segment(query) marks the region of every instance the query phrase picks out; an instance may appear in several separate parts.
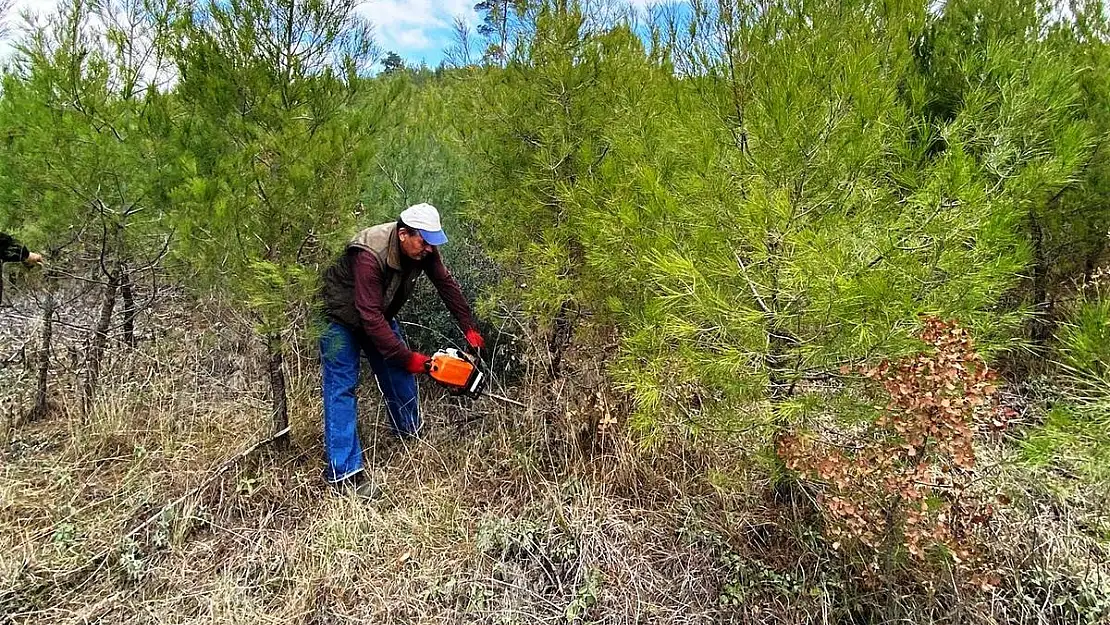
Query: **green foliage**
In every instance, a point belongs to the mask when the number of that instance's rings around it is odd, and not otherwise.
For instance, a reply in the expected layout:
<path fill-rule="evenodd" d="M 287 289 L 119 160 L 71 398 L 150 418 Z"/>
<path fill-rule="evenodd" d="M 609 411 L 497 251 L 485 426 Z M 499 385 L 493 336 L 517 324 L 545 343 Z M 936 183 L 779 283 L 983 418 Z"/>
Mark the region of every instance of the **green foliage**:
<path fill-rule="evenodd" d="M 404 70 L 405 66 L 404 62 L 400 56 L 394 52 L 389 52 L 382 61 L 383 73 L 387 75 L 399 72 Z"/>
<path fill-rule="evenodd" d="M 1057 334 L 1057 339 L 1060 345 L 1061 364 L 1084 386 L 1096 385 L 1100 382 L 1110 384 L 1110 297 L 1100 294 L 1097 288 L 1091 288 L 1085 293 Z"/>
<path fill-rule="evenodd" d="M 1061 401 L 1051 408 L 1045 423 L 1027 432 L 1021 443 L 1024 460 L 1034 466 L 1061 465 L 1080 474 L 1091 483 L 1104 483 L 1110 476 L 1106 468 L 1110 466 L 1110 298 L 1106 297 L 1104 284 L 1092 283 L 1082 290 L 1057 331 L 1058 364 L 1061 370 L 1058 394 Z"/>
<path fill-rule="evenodd" d="M 472 215 L 497 257 L 520 272 L 499 296 L 516 298 L 542 323 L 550 324 L 569 305 L 619 329 L 622 343 L 610 370 L 638 407 L 636 422 L 648 428 L 673 421 L 697 427 L 728 425 L 753 402 L 768 398 L 781 421 L 812 413 L 808 381 L 829 376 L 842 365 L 909 353 L 921 313 L 960 319 L 974 329 L 983 351 L 994 357 L 1020 343 L 1022 322 L 1044 296 L 1021 297 L 1024 274 L 1049 262 L 1044 231 L 1075 222 L 1059 209 L 1060 199 L 1085 177 L 1098 144 L 1099 130 L 1085 115 L 1088 68 L 1075 60 L 1073 48 L 1037 36 L 1051 19 L 1044 7 L 1019 3 L 999 28 L 974 28 L 986 7 L 956 4 L 938 14 L 915 2 L 879 4 L 862 2 L 788 2 L 762 8 L 744 3 L 696 4 L 685 38 L 647 49 L 627 25 L 598 26 L 576 8 L 544 3 L 536 12 L 530 34 L 503 71 L 489 70 L 475 77 L 486 97 L 468 111 L 479 130 L 467 141 L 478 167 L 467 191 L 476 199 Z"/>
<path fill-rule="evenodd" d="M 878 412 L 839 371 L 914 354 L 923 314 L 959 320 L 992 364 L 1019 362 L 1026 352 L 1060 365 L 1060 402 L 1017 443 L 1027 465 L 1104 481 L 1110 444 L 1110 299 L 1098 284 L 1106 262 L 1110 191 L 1110 28 L 1102 1 L 1077 0 L 1065 10 L 1033 0 L 873 0 L 694 1 L 671 21 L 637 22 L 597 3 L 497 0 L 479 2 L 483 45 L 471 50 L 467 24 L 459 23 L 453 69 L 408 68 L 392 53 L 376 77 L 377 51 L 353 0 L 72 1 L 23 40 L 3 75 L 0 96 L 0 227 L 47 253 L 52 265 L 91 281 L 154 261 L 168 244 L 176 277 L 200 294 L 219 293 L 244 308 L 264 338 L 277 374 L 286 330 L 306 321 L 320 272 L 360 227 L 392 220 L 409 204 L 428 201 L 441 209 L 451 241 L 442 251 L 470 301 L 480 298 L 483 335 L 494 344 L 505 313 L 522 311 L 557 351 L 568 333 L 581 344 L 573 355 L 598 358 L 634 408 L 628 422 L 648 439 L 670 426 L 704 437 L 756 440 L 743 456 L 781 487 L 791 478 L 774 444 L 788 429 L 826 428 L 862 450 Z M 571 572 L 567 622 L 590 619 L 608 582 L 597 570 L 580 568 L 580 540 L 515 521 L 488 518 L 478 525 L 479 547 L 496 560 L 547 570 L 553 561 Z M 797 575 L 730 556 L 718 563 L 729 576 L 721 600 L 744 605 L 769 595 L 801 600 L 817 591 L 839 595 L 852 585 L 836 576 L 815 585 Z M 463 341 L 426 281 L 403 315 L 412 345 L 424 351 Z M 1105 593 L 1048 577 L 1023 586 L 1031 605 L 1064 596 L 1058 614 L 1105 615 Z M 55 535 L 59 549 L 70 549 L 77 534 L 62 524 Z M 850 505 L 881 491 L 868 475 Z M 735 462 L 708 471 L 721 491 Z M 875 462 L 917 463 L 882 451 Z M 136 555 L 123 566 L 137 577 L 143 563 Z M 276 413 L 285 388 L 272 377 Z M 499 347 L 486 361 L 511 362 Z M 942 497 L 920 497 L 935 512 Z M 871 526 L 893 509 L 879 506 Z"/>
<path fill-rule="evenodd" d="M 1109 477 L 1106 468 L 1110 459 L 1110 425 L 1104 413 L 1092 413 L 1074 405 L 1059 404 L 1050 411 L 1044 423 L 1026 432 L 1019 443 L 1023 462 L 1032 467 L 1062 468 L 1077 472 L 1090 482 L 1103 482 Z"/>
<path fill-rule="evenodd" d="M 1048 571 L 1035 569 L 1024 576 L 1019 593 L 1015 599 L 1027 606 L 1042 606 L 1041 618 L 1054 622 L 1065 622 L 1089 625 L 1105 622 L 1110 616 L 1110 586 L 1104 579 L 1072 573 Z"/>
<path fill-rule="evenodd" d="M 641 23 L 577 2 L 482 2 L 487 65 L 448 70 L 409 69 L 391 56 L 388 73 L 368 78 L 379 56 L 352 0 L 236 0 L 195 5 L 127 0 L 91 4 L 78 0 L 25 40 L 4 78 L 0 112 L 0 223 L 37 247 L 72 247 L 97 274 L 100 261 L 141 264 L 172 238 L 172 253 L 193 287 L 231 295 L 271 337 L 295 323 L 313 297 L 319 273 L 357 228 L 393 219 L 404 206 L 425 200 L 441 208 L 452 240 L 443 253 L 471 299 L 488 284 L 484 313 L 521 310 L 553 337 L 583 318 L 594 326 L 579 341 L 604 340 L 611 379 L 635 402 L 632 423 L 647 432 L 676 422 L 694 432 L 780 432 L 785 425 L 831 412 L 852 425 L 868 418 L 851 396 L 820 386 L 842 367 L 912 354 L 922 313 L 958 319 L 995 363 L 1051 337 L 1051 323 L 1073 313 L 1057 334 L 1067 368 L 1105 379 L 1104 300 L 1089 300 L 1073 312 L 1066 303 L 1076 284 L 1090 282 L 1105 257 L 1110 200 L 1110 28 L 1101 2 L 1076 2 L 1067 19 L 1031 0 L 959 0 L 938 6 L 918 1 L 694 2 L 681 24 Z M 409 314 L 414 341 L 425 350 L 460 338 L 428 290 Z"/>
<path fill-rule="evenodd" d="M 165 187 L 164 121 L 169 114 L 170 102 L 158 89 L 167 67 L 163 56 L 168 29 L 166 23 L 178 8 L 173 4 L 145 4 L 132 0 L 91 4 L 80 0 L 61 6 L 61 11 L 23 41 L 4 78 L 0 128 L 6 139 L 1 155 L 3 176 L 0 180 L 0 211 L 8 225 L 19 225 L 25 240 L 47 251 L 54 261 L 63 248 L 87 249 L 99 259 L 97 271 L 119 263 L 148 262 L 164 244 L 167 208 L 163 203 Z M 97 31 L 89 26 L 94 20 L 105 25 Z M 151 82 L 139 84 L 139 76 L 144 72 Z"/>
<path fill-rule="evenodd" d="M 187 114 L 175 131 L 183 154 L 183 174 L 173 196 L 181 211 L 177 225 L 182 235 L 179 251 L 206 281 L 249 305 L 258 316 L 259 330 L 270 335 L 287 326 L 291 307 L 310 298 L 320 269 L 332 259 L 328 249 L 352 230 L 360 182 L 373 149 L 372 138 L 401 91 L 395 88 L 367 89 L 357 73 L 374 56 L 367 25 L 353 17 L 353 4 L 339 0 L 321 3 L 289 0 L 279 6 L 259 0 L 212 4 L 179 21 L 184 43 L 176 52 L 181 79 L 177 91 Z"/>
<path fill-rule="evenodd" d="M 604 579 L 603 574 L 597 568 L 590 568 L 585 574 L 585 579 L 576 590 L 574 599 L 567 605 L 564 613 L 567 623 L 594 622 L 586 619 L 598 602 Z"/>

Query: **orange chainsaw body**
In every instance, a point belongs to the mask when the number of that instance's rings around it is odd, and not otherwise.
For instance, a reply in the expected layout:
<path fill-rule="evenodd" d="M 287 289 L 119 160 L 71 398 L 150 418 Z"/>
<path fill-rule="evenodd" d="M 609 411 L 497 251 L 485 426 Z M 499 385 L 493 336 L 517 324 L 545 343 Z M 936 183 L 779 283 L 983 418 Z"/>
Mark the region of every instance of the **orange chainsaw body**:
<path fill-rule="evenodd" d="M 438 352 L 432 356 L 430 365 L 429 374 L 436 382 L 446 387 L 453 393 L 476 397 L 480 394 L 485 380 L 485 376 L 474 363 L 454 349 L 446 349 Z"/>

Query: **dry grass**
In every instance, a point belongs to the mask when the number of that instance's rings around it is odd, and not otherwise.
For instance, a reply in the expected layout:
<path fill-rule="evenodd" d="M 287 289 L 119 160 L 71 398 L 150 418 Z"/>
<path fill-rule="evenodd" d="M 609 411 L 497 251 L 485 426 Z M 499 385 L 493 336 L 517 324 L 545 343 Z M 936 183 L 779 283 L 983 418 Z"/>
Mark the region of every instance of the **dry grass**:
<path fill-rule="evenodd" d="M 44 422 L 19 425 L 10 435 L 0 471 L 0 598 L 11 622 L 340 622 L 348 619 L 411 622 L 566 622 L 605 609 L 613 620 L 703 621 L 716 610 L 715 562 L 706 554 L 682 549 L 678 535 L 644 504 L 616 493 L 628 490 L 613 479 L 623 469 L 611 442 L 594 445 L 596 459 L 586 463 L 576 443 L 566 443 L 565 427 L 550 424 L 550 410 L 509 411 L 487 400 L 468 407 L 429 391 L 423 403 L 429 434 L 417 444 L 401 444 L 382 432 L 382 406 L 368 383 L 363 389 L 368 469 L 385 488 L 385 498 L 371 505 L 330 491 L 321 482 L 320 406 L 314 375 L 295 377 L 291 394 L 295 440 L 290 455 L 257 452 L 159 517 L 162 506 L 199 487 L 225 458 L 264 436 L 267 419 L 263 393 L 242 380 L 260 379 L 249 356 L 231 364 L 221 347 L 233 342 L 222 328 L 181 326 L 176 334 L 131 353 L 115 352 L 95 413 L 85 420 L 69 406 L 66 379 L 57 383 L 58 409 Z M 132 537 L 123 538 L 152 515 L 158 518 Z M 627 583 L 633 597 L 612 592 Z M 687 604 L 692 595 L 701 597 L 701 606 Z"/>
<path fill-rule="evenodd" d="M 605 484 L 578 476 L 545 474 L 528 449 L 514 446 L 511 432 L 496 414 L 459 434 L 445 424 L 417 446 L 375 444 L 369 470 L 385 486 L 386 496 L 374 506 L 327 491 L 318 478 L 322 460 L 315 435 L 299 437 L 289 458 L 257 454 L 131 540 L 120 543 L 118 537 L 204 477 L 237 438 L 201 431 L 191 436 L 164 423 L 135 427 L 134 412 L 116 406 L 93 421 L 94 434 L 59 433 L 54 422 L 24 430 L 20 439 L 37 448 L 5 464 L 2 480 L 3 576 L 7 586 L 23 587 L 22 595 L 12 598 L 10 619 L 19 622 L 137 621 L 300 622 L 359 620 L 416 622 L 491 621 L 566 621 L 568 611 L 611 602 L 613 620 L 703 621 L 683 600 L 701 595 L 703 617 L 715 608 L 714 564 L 703 555 L 684 551 L 670 528 L 656 526 L 657 516 L 606 492 Z M 313 412 L 298 410 L 296 432 L 313 433 Z M 68 575 L 106 548 L 112 555 L 89 571 Z M 213 410 L 196 421 L 233 421 L 242 414 Z M 605 596 L 606 588 L 637 585 L 637 597 Z"/>
<path fill-rule="evenodd" d="M 0 453 L 0 623 L 631 623 L 1080 622 L 1082 593 L 1106 583 L 1105 554 L 1068 509 L 1050 511 L 1045 493 L 1020 492 L 1025 475 L 1002 463 L 986 478 L 1011 487 L 1017 501 L 998 530 L 1010 573 L 1000 591 L 969 597 L 907 579 L 881 589 L 860 587 L 840 557 L 824 545 L 804 494 L 773 490 L 753 456 L 755 440 L 669 441 L 647 453 L 619 434 L 596 435 L 597 417 L 580 398 L 595 396 L 596 375 L 572 376 L 558 385 L 531 379 L 523 410 L 485 399 L 468 406 L 424 388 L 425 438 L 411 445 L 393 441 L 382 430 L 382 405 L 371 384 L 362 385 L 368 472 L 384 486 L 384 498 L 371 504 L 330 491 L 323 485 L 318 378 L 309 357 L 291 359 L 293 450 L 281 456 L 260 449 L 213 478 L 223 461 L 266 435 L 267 407 L 250 338 L 216 322 L 225 313 L 194 311 L 163 321 L 168 334 L 131 352 L 115 349 L 96 410 L 86 422 L 70 408 L 69 378 L 63 373 L 55 387 L 58 409 L 43 422 L 15 425 Z M 5 392 L 13 398 L 26 391 L 16 383 Z"/>

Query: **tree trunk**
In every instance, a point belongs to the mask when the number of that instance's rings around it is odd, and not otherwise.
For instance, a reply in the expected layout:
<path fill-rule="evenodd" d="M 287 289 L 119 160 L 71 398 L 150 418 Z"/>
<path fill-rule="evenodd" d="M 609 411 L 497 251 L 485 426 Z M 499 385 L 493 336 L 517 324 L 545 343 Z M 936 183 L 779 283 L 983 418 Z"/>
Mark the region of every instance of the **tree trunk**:
<path fill-rule="evenodd" d="M 769 347 L 764 359 L 764 366 L 768 369 L 769 393 L 769 400 L 776 405 L 794 394 L 794 383 L 789 381 L 786 374 L 789 370 L 789 362 L 790 350 L 796 346 L 799 341 L 788 332 L 771 326 L 767 331 Z"/>
<path fill-rule="evenodd" d="M 766 318 L 768 347 L 764 360 L 764 365 L 768 371 L 768 394 L 770 400 L 775 406 L 794 394 L 794 384 L 787 381 L 789 353 L 798 345 L 798 339 L 783 327 L 781 321 L 786 315 L 780 313 L 780 276 L 782 264 L 780 259 L 773 267 L 769 288 L 770 292 L 763 295 L 770 298 L 765 302 L 761 297 L 758 303 Z M 767 245 L 771 257 L 779 259 L 778 252 L 782 238 L 777 234 L 768 238 Z M 800 190 L 796 186 L 793 196 L 800 197 Z"/>
<path fill-rule="evenodd" d="M 43 323 L 41 338 L 41 344 L 38 359 L 36 398 L 30 417 L 31 422 L 37 420 L 45 416 L 48 411 L 48 385 L 51 360 L 51 353 L 53 329 L 53 319 L 56 309 L 56 301 L 53 286 L 48 277 L 46 297 L 43 307 L 42 319 Z"/>
<path fill-rule="evenodd" d="M 1084 277 L 1083 284 L 1086 285 L 1092 281 L 1096 269 L 1105 249 L 1105 238 L 1100 238 L 1095 246 L 1086 256 L 1084 264 Z"/>
<path fill-rule="evenodd" d="M 575 324 L 571 304 L 568 300 L 562 304 L 555 318 L 551 334 L 548 340 L 548 349 L 551 357 L 549 374 L 551 378 L 558 378 L 561 371 L 561 360 L 565 350 L 572 338 Z"/>
<path fill-rule="evenodd" d="M 508 35 L 508 13 L 510 9 L 510 2 L 506 0 L 502 3 L 501 13 L 500 36 L 500 63 L 502 68 L 507 67 L 508 59 L 507 47 Z"/>
<path fill-rule="evenodd" d="M 86 376 L 82 389 L 82 412 L 86 418 L 90 415 L 97 388 L 99 374 L 108 339 L 108 334 L 116 302 L 117 291 L 119 284 L 119 274 L 109 275 L 109 280 L 106 286 L 99 319 L 91 337 L 90 346 L 86 361 Z"/>
<path fill-rule="evenodd" d="M 1036 345 L 1043 347 L 1051 336 L 1051 325 L 1049 317 L 1051 310 L 1051 304 L 1048 294 L 1048 263 L 1046 257 L 1043 230 L 1035 214 L 1030 212 L 1030 221 L 1033 249 L 1033 292 L 1034 316 L 1031 329 L 1031 338 Z"/>
<path fill-rule="evenodd" d="M 281 337 L 277 334 L 269 334 L 266 339 L 268 360 L 268 368 L 272 397 L 272 411 L 274 439 L 275 448 L 280 451 L 288 451 L 290 444 L 289 426 L 285 376 L 283 367 L 284 361 Z"/>
<path fill-rule="evenodd" d="M 120 276 L 120 291 L 123 302 L 123 332 L 125 344 L 133 348 L 137 345 L 135 333 L 135 318 L 137 314 L 134 298 L 132 284 L 128 272 L 125 267 L 121 267 Z"/>

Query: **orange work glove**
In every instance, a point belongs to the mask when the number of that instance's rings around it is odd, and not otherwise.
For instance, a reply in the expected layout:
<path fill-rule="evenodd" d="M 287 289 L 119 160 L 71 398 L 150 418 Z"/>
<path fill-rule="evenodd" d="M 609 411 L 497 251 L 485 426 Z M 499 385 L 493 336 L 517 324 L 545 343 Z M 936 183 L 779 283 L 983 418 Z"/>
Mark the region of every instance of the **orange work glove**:
<path fill-rule="evenodd" d="M 429 364 L 431 360 L 429 357 L 417 352 L 412 352 L 411 356 L 406 364 L 405 368 L 409 373 L 418 374 L 427 372 Z"/>
<path fill-rule="evenodd" d="M 479 349 L 484 348 L 485 343 L 483 337 L 478 333 L 476 329 L 470 328 L 465 333 L 465 337 L 468 343 L 472 348 Z"/>

